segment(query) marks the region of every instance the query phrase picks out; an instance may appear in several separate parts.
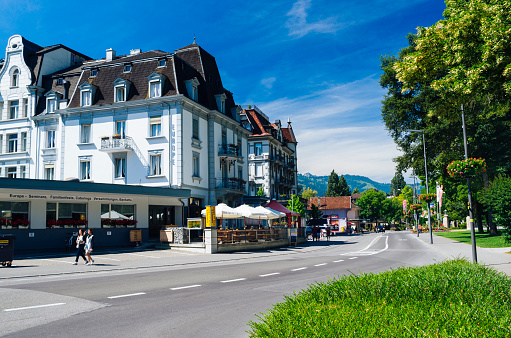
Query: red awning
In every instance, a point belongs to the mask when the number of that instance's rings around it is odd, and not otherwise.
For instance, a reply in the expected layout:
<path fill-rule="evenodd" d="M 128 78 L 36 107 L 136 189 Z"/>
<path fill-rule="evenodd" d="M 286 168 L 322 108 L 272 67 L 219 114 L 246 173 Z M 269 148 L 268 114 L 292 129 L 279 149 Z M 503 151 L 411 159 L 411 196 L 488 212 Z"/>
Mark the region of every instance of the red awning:
<path fill-rule="evenodd" d="M 288 209 L 281 204 L 277 201 L 276 200 L 272 200 L 266 205 L 265 206 L 277 211 L 284 213 L 288 216 L 301 216 L 301 214 L 297 212 L 294 212 Z"/>

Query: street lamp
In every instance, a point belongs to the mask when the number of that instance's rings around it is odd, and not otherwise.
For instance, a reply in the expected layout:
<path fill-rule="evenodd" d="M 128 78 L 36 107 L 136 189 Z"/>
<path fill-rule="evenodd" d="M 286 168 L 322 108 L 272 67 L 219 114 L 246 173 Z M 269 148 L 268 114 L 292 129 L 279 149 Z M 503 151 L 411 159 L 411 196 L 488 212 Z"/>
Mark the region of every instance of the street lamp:
<path fill-rule="evenodd" d="M 422 133 L 423 138 L 424 158 L 425 162 L 425 166 L 426 184 L 427 194 L 429 194 L 429 184 L 428 179 L 427 160 L 426 153 L 425 138 L 425 134 L 423 130 L 419 130 L 409 129 L 406 131 L 411 132 L 415 132 Z M 428 200 L 427 204 L 428 212 L 428 224 L 430 236 L 430 244 L 433 244 L 433 238 L 431 222 L 431 217 L 430 204 Z"/>

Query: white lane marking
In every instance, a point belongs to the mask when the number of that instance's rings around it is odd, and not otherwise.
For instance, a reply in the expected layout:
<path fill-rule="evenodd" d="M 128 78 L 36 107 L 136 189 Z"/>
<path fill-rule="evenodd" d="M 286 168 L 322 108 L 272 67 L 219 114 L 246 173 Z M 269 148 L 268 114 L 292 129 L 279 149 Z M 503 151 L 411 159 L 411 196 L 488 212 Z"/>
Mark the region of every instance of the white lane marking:
<path fill-rule="evenodd" d="M 335 260 L 337 261 L 333 261 L 333 263 L 343 262 L 345 260 Z"/>
<path fill-rule="evenodd" d="M 66 303 L 52 303 L 54 304 L 49 304 L 41 305 L 26 307 L 16 308 L 6 309 L 2 310 L 6 312 L 13 311 L 24 310 L 31 309 L 47 307 L 63 305 Z"/>
<path fill-rule="evenodd" d="M 316 267 L 327 265 L 327 263 L 322 263 L 320 264 L 313 265 Z"/>
<path fill-rule="evenodd" d="M 121 261 L 121 260 L 109 258 L 103 257 L 101 257 L 102 261 L 103 259 L 108 260 L 117 261 Z"/>
<path fill-rule="evenodd" d="M 352 258 L 348 258 L 351 259 L 357 259 L 359 257 L 350 257 Z"/>
<path fill-rule="evenodd" d="M 179 287 L 171 288 L 169 289 L 173 291 L 178 290 L 186 289 L 190 288 L 201 287 L 201 285 L 190 285 L 189 286 L 185 286 Z"/>
<path fill-rule="evenodd" d="M 128 297 L 141 295 L 145 295 L 147 293 L 141 292 L 140 293 L 136 293 L 130 294 L 120 295 L 107 297 L 107 298 L 112 299 Z"/>
<path fill-rule="evenodd" d="M 131 253 L 127 253 L 125 254 L 131 255 L 143 257 L 152 258 L 159 258 L 161 257 L 146 255 Z"/>
<path fill-rule="evenodd" d="M 196 256 L 197 254 L 198 253 L 188 252 L 181 251 L 175 250 L 171 250 L 170 253 L 173 254 L 188 255 L 192 256 Z"/>
<path fill-rule="evenodd" d="M 367 247 L 363 249 L 358 251 L 345 253 L 339 255 L 363 255 L 368 256 L 378 254 L 388 249 L 388 236 L 379 235 L 379 236 L 374 239 L 373 240 Z M 385 238 L 385 248 L 380 250 L 374 251 L 365 251 L 367 250 L 378 240 L 383 237 Z"/>
<path fill-rule="evenodd" d="M 40 259 L 46 261 L 51 261 L 55 262 L 64 263 L 73 264 L 73 262 L 65 261 L 58 260 L 54 259 Z"/>
<path fill-rule="evenodd" d="M 303 270 L 308 268 L 306 267 L 302 267 L 300 268 L 293 269 L 290 271 L 298 271 Z"/>
<path fill-rule="evenodd" d="M 247 279 L 245 278 L 240 278 L 236 279 L 230 280 L 220 281 L 222 283 L 228 283 L 232 282 L 243 281 Z"/>
<path fill-rule="evenodd" d="M 278 272 L 274 272 L 276 273 L 271 273 L 267 274 L 259 275 L 259 277 L 265 277 L 275 275 L 279 275 L 280 273 Z"/>

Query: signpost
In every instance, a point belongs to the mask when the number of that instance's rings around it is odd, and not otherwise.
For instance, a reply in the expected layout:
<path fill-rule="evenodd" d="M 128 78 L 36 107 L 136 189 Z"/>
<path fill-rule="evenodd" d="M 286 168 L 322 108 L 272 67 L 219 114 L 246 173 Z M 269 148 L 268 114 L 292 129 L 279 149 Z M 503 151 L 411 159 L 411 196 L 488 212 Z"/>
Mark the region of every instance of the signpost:
<path fill-rule="evenodd" d="M 204 225 L 208 228 L 215 228 L 216 226 L 216 213 L 215 206 L 207 206 L 206 209 L 206 225 Z"/>

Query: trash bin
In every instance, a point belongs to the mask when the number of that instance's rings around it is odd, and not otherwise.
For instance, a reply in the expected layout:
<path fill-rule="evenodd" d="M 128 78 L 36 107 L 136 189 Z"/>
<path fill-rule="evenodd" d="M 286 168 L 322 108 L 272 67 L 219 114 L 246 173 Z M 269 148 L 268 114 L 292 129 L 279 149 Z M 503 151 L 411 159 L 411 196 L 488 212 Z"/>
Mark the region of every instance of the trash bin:
<path fill-rule="evenodd" d="M 11 266 L 12 264 L 14 253 L 14 244 L 15 236 L 11 235 L 0 235 L 0 261 L 2 264 L 2 266 Z"/>

